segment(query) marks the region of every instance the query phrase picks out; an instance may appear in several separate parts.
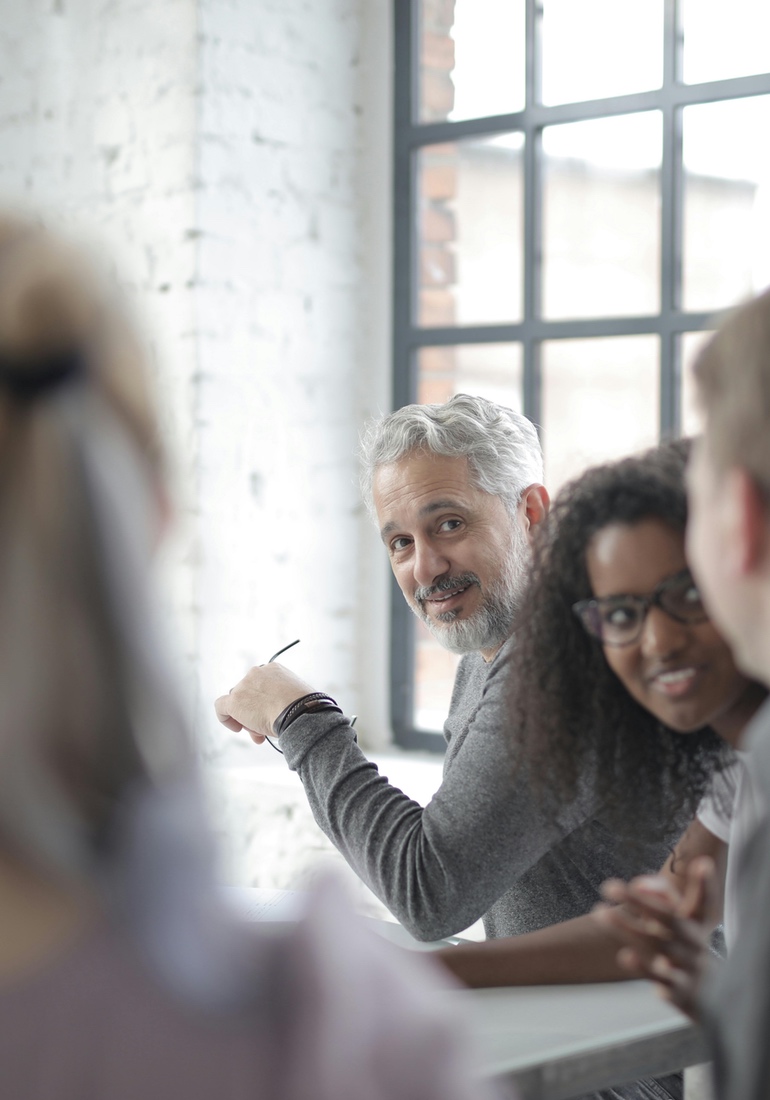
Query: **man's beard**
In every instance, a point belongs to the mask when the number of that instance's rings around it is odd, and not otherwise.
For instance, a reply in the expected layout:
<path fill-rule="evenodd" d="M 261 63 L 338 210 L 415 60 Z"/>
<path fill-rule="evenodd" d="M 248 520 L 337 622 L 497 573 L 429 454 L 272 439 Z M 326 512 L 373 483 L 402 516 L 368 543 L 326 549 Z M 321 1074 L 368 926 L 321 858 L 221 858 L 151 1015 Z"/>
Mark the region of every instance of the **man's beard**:
<path fill-rule="evenodd" d="M 482 591 L 481 606 L 467 619 L 457 620 L 458 609 L 438 614 L 435 618 L 428 615 L 424 607 L 424 601 L 441 593 L 474 585 L 482 588 L 478 576 L 472 572 L 445 577 L 430 587 L 419 587 L 415 590 L 413 612 L 422 620 L 439 643 L 446 649 L 459 654 L 496 649 L 511 636 L 527 579 L 530 555 L 529 543 L 521 526 L 515 519 L 512 523 L 512 539 L 499 576 Z"/>

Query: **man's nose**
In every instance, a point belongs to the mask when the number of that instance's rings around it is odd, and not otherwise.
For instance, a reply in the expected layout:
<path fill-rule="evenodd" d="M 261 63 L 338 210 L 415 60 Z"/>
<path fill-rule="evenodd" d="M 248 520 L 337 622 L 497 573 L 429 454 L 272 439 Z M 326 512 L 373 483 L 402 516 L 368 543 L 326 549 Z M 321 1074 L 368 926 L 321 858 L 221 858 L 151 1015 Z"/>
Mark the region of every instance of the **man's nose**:
<path fill-rule="evenodd" d="M 424 540 L 415 543 L 414 572 L 415 582 L 422 587 L 429 587 L 450 570 L 450 562 L 444 553 L 429 540 Z"/>
<path fill-rule="evenodd" d="M 688 643 L 688 628 L 686 624 L 678 622 L 659 606 L 653 606 L 649 610 L 643 625 L 641 644 L 643 653 L 647 656 L 660 659 L 677 654 Z"/>

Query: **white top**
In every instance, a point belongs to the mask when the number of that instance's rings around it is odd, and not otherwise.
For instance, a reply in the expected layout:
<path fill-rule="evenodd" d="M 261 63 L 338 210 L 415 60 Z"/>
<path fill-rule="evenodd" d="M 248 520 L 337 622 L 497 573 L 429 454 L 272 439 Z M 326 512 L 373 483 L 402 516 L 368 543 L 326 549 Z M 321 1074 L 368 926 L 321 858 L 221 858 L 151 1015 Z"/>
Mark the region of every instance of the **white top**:
<path fill-rule="evenodd" d="M 737 752 L 735 761 L 714 777 L 711 787 L 700 803 L 697 816 L 703 826 L 710 832 L 728 845 L 724 905 L 724 919 L 725 941 L 729 951 L 732 947 L 739 930 L 736 902 L 738 869 L 743 849 L 761 814 L 760 807 L 756 792 L 752 784 L 748 765 L 750 758 L 747 753 Z"/>

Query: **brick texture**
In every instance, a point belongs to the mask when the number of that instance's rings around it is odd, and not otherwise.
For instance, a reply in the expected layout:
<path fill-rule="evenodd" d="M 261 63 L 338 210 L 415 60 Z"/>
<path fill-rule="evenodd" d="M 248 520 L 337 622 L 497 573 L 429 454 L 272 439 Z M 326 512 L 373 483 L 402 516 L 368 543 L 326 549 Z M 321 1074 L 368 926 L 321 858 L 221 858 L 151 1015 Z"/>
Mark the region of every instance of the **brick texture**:
<path fill-rule="evenodd" d="M 180 502 L 178 534 L 162 555 L 164 610 L 183 652 L 182 683 L 210 773 L 220 777 L 217 816 L 240 881 L 265 885 L 295 885 L 307 863 L 330 846 L 299 807 L 302 793 L 285 796 L 258 748 L 215 723 L 212 702 L 249 668 L 295 637 L 303 638 L 289 663 L 315 685 L 332 692 L 349 712 L 358 712 L 361 736 L 386 733 L 387 576 L 385 560 L 359 504 L 355 451 L 358 428 L 366 415 L 387 411 L 387 288 L 389 284 L 388 6 L 353 0 L 31 0 L 5 6 L 0 34 L 0 189 L 7 200 L 34 208 L 100 242 L 133 295 L 157 365 Z M 252 766 L 249 792 L 231 780 L 245 755 Z M 282 853 L 279 877 L 273 854 Z"/>

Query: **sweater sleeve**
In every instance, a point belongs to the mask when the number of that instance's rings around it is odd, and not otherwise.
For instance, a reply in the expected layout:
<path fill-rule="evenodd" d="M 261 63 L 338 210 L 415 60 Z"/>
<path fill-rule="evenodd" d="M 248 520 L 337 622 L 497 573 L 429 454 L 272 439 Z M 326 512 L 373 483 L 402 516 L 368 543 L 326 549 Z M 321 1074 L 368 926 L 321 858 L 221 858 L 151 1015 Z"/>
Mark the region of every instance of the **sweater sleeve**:
<path fill-rule="evenodd" d="M 508 659 L 493 662 L 479 704 L 471 716 L 468 731 L 445 771 L 443 784 L 424 808 L 389 783 L 359 749 L 348 720 L 338 715 L 305 715 L 296 720 L 280 739 L 289 768 L 298 772 L 318 824 L 359 875 L 403 925 L 418 939 L 431 941 L 462 931 L 485 913 L 551 846 L 585 819 L 585 811 L 576 804 L 557 821 L 537 820 L 523 769 L 514 770 L 514 754 L 506 709 Z"/>

